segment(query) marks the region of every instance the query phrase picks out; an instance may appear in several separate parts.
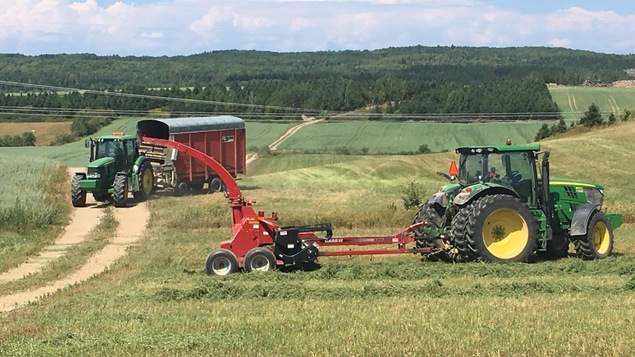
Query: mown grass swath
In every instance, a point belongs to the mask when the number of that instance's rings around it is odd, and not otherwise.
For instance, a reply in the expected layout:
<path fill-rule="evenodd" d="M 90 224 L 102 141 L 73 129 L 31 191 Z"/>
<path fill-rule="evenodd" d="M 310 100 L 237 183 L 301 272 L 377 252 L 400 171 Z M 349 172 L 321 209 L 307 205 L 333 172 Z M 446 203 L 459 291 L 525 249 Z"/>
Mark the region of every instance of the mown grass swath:
<path fill-rule="evenodd" d="M 611 111 L 617 118 L 625 109 L 630 110 L 635 109 L 635 88 L 607 87 L 553 86 L 549 88 L 553 99 L 563 113 L 563 117 L 568 120 L 579 120 L 588 109 L 591 104 L 595 103 L 603 114 L 605 121 Z"/>
<path fill-rule="evenodd" d="M 34 253 L 45 244 L 55 238 L 63 224 L 67 223 L 69 210 L 66 198 L 66 189 L 68 176 L 65 168 L 50 160 L 25 156 L 12 156 L 0 154 L 0 175 L 3 179 L 3 189 L 0 193 L 0 268 L 6 268 L 24 260 L 26 256 Z"/>
<path fill-rule="evenodd" d="M 9 355 L 190 355 L 278 355 L 282 356 L 315 355 L 541 355 L 612 356 L 629 355 L 635 348 L 632 311 L 635 307 L 635 227 L 632 217 L 615 234 L 615 255 L 604 260 L 586 262 L 572 256 L 559 260 L 525 264 L 449 264 L 428 262 L 414 255 L 359 257 L 319 258 L 323 268 L 315 271 L 280 271 L 210 277 L 202 269 L 206 255 L 231 233 L 228 203 L 222 195 L 201 195 L 185 197 L 162 196 L 148 202 L 152 214 L 149 238 L 131 249 L 129 257 L 98 278 L 60 293 L 44 301 L 10 313 L 0 329 L 0 354 Z M 405 156 L 350 156 L 342 160 L 322 156 L 312 162 L 311 155 L 271 156 L 267 160 L 283 160 L 281 165 L 261 166 L 255 175 L 243 177 L 239 183 L 246 197 L 258 199 L 257 210 L 278 211 L 283 224 L 306 224 L 333 221 L 338 235 L 389 234 L 411 222 L 414 214 L 400 205 L 402 187 L 415 180 L 431 195 L 444 181 L 433 173 L 447 168 L 455 153 Z M 584 179 L 605 185 L 607 210 L 628 213 L 635 200 L 629 184 L 635 124 L 619 124 L 614 127 L 569 137 L 545 140 L 544 146 L 552 150 L 552 176 Z M 579 154 L 583 147 L 589 155 Z"/>

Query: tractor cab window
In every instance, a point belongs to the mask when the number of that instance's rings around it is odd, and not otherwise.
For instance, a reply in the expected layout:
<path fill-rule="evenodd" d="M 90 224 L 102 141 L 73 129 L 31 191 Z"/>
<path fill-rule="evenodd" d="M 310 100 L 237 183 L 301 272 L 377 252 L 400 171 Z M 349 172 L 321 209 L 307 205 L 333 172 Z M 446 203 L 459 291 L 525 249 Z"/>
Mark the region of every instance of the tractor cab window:
<path fill-rule="evenodd" d="M 123 157 L 124 151 L 123 142 L 110 140 L 98 141 L 96 146 L 95 159 L 98 159 L 106 157 L 111 157 L 117 159 L 117 156 Z"/>
<path fill-rule="evenodd" d="M 128 167 L 132 165 L 134 161 L 135 157 L 135 142 L 132 140 L 128 140 L 125 142 L 126 152 L 126 163 L 125 167 Z"/>
<path fill-rule="evenodd" d="M 532 197 L 534 177 L 534 168 L 532 158 L 530 152 L 507 152 L 505 153 L 493 153 L 488 156 L 488 165 L 491 171 L 489 179 L 493 182 L 495 182 L 509 186 L 516 191 L 524 202 L 528 202 Z M 495 171 L 496 175 L 491 174 Z"/>
<path fill-rule="evenodd" d="M 482 179 L 483 175 L 483 159 L 482 155 L 461 155 L 459 169 L 459 173 L 458 177 L 459 183 L 465 186 L 471 185 L 478 182 Z"/>

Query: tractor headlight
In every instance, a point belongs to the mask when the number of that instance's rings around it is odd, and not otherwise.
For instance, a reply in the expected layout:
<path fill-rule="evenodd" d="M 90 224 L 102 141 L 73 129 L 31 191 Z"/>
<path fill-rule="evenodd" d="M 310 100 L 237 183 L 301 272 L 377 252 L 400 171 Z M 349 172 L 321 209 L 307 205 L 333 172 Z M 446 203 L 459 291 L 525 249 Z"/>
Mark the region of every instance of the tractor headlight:
<path fill-rule="evenodd" d="M 603 196 L 603 190 L 595 188 L 589 187 L 585 187 L 584 190 L 585 195 L 587 200 L 587 202 L 592 203 L 596 205 L 600 208 L 602 207 L 604 194 Z"/>

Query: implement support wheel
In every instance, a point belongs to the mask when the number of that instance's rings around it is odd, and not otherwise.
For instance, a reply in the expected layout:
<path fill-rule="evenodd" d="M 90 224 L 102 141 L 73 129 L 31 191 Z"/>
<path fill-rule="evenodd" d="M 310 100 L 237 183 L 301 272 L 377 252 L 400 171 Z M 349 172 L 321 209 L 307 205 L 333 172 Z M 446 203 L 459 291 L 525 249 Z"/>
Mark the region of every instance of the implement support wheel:
<path fill-rule="evenodd" d="M 218 249 L 211 252 L 208 256 L 205 263 L 206 273 L 209 275 L 217 275 L 222 276 L 237 272 L 239 270 L 238 261 L 235 255 L 231 251 L 224 249 Z"/>
<path fill-rule="evenodd" d="M 593 215 L 589 221 L 587 229 L 587 234 L 578 238 L 575 242 L 575 248 L 578 257 L 585 260 L 602 259 L 610 255 L 613 249 L 614 242 L 613 231 L 612 227 L 608 218 L 603 212 L 599 211 Z"/>
<path fill-rule="evenodd" d="M 272 251 L 266 248 L 261 247 L 251 249 L 245 256 L 244 261 L 244 270 L 248 272 L 255 271 L 268 271 L 274 269 L 276 266 L 276 259 Z"/>

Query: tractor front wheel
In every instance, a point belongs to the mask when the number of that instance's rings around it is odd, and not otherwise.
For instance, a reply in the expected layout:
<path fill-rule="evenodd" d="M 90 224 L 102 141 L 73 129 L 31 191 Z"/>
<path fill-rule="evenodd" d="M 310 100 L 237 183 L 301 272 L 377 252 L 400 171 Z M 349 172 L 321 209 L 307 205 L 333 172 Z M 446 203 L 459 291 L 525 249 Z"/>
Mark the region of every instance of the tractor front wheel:
<path fill-rule="evenodd" d="M 414 232 L 416 244 L 416 248 L 438 248 L 443 250 L 426 256 L 426 260 L 435 261 L 441 260 L 450 262 L 454 261 L 449 253 L 445 251 L 445 244 L 442 239 L 433 237 L 427 234 L 422 228 Z M 430 203 L 426 202 L 420 209 L 415 217 L 413 224 L 426 221 L 435 229 L 443 228 L 444 224 L 443 220 L 443 216 L 445 212 L 445 208 L 436 203 L 431 205 Z"/>
<path fill-rule="evenodd" d="M 578 257 L 585 260 L 602 259 L 610 255 L 613 249 L 614 242 L 613 229 L 607 216 L 603 212 L 599 211 L 593 215 L 589 221 L 586 235 L 579 237 L 575 242 L 575 248 Z"/>
<path fill-rule="evenodd" d="M 86 204 L 86 192 L 82 190 L 80 186 L 80 182 L 85 176 L 77 174 L 73 176 L 71 184 L 71 195 L 72 205 L 75 207 L 84 207 Z"/>
<path fill-rule="evenodd" d="M 128 186 L 128 180 L 127 176 L 123 175 L 117 175 L 115 178 L 113 192 L 112 196 L 114 207 L 124 207 L 126 206 L 129 187 Z"/>
<path fill-rule="evenodd" d="M 478 199 L 473 205 L 473 209 L 469 215 L 465 229 L 469 250 L 477 253 L 478 259 L 483 261 L 504 263 L 513 262 L 524 262 L 532 255 L 536 247 L 538 232 L 538 226 L 529 208 L 515 197 L 508 195 L 490 195 Z"/>
<path fill-rule="evenodd" d="M 149 161 L 144 161 L 141 166 L 139 170 L 139 191 L 133 192 L 133 195 L 136 200 L 141 202 L 147 200 L 154 190 L 154 176 L 152 167 Z"/>
<path fill-rule="evenodd" d="M 244 269 L 246 272 L 259 271 L 266 271 L 273 270 L 276 266 L 276 260 L 275 256 L 272 251 L 266 248 L 261 247 L 251 249 L 245 256 L 244 261 Z"/>
<path fill-rule="evenodd" d="M 218 249 L 211 252 L 208 256 L 205 263 L 205 267 L 207 275 L 217 275 L 222 276 L 237 272 L 239 269 L 238 261 L 235 255 L 230 251 L 226 249 Z"/>

